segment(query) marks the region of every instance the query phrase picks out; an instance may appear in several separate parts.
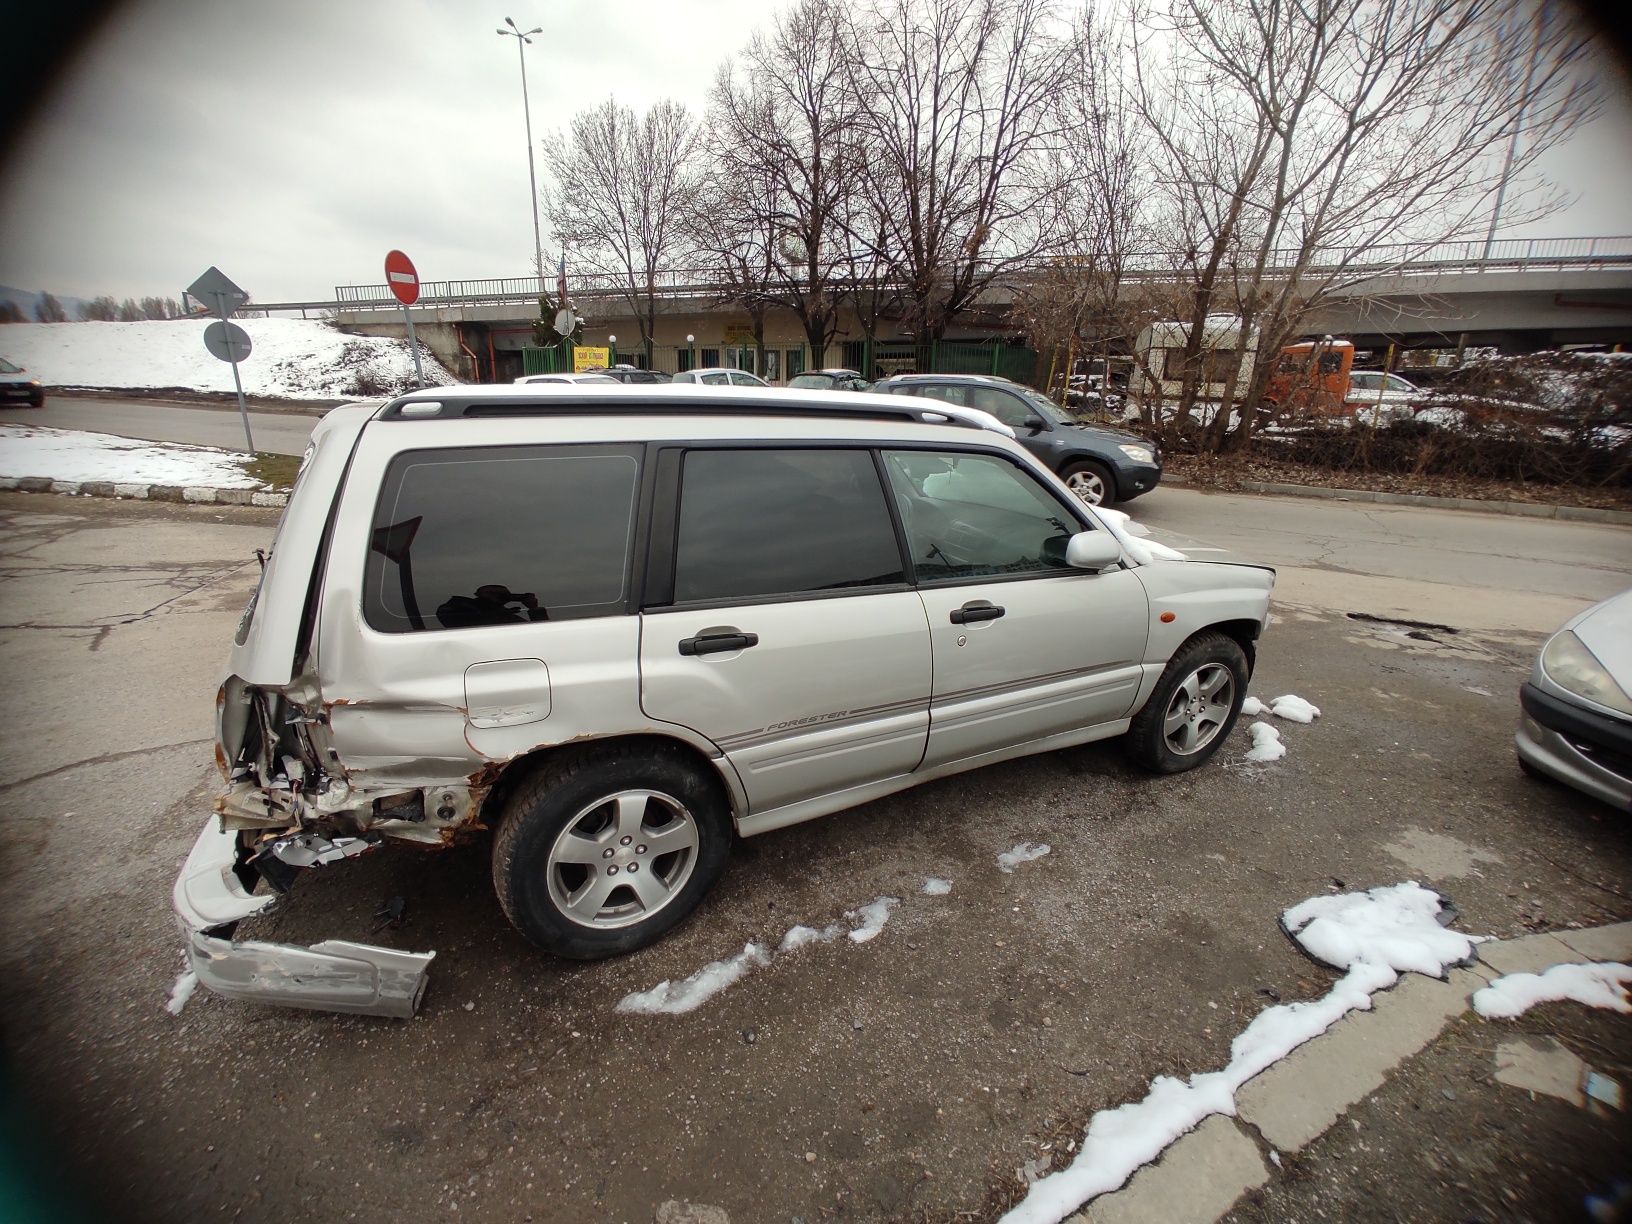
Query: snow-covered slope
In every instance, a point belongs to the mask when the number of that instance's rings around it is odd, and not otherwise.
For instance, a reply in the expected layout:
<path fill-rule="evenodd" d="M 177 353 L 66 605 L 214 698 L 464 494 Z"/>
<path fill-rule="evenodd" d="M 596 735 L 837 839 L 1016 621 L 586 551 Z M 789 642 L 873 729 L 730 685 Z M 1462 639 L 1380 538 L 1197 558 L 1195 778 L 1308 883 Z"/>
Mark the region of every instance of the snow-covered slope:
<path fill-rule="evenodd" d="M 51 388 L 138 389 L 187 389 L 204 392 L 232 393 L 232 367 L 207 353 L 202 339 L 208 320 L 187 319 L 164 321 L 0 325 L 0 355 L 20 365 Z M 251 337 L 252 353 L 239 367 L 246 395 L 295 399 L 331 399 L 391 394 L 414 386 L 413 358 L 405 340 L 347 335 L 320 321 L 249 318 L 235 321 Z M 441 386 L 457 380 L 421 346 L 426 382 Z"/>

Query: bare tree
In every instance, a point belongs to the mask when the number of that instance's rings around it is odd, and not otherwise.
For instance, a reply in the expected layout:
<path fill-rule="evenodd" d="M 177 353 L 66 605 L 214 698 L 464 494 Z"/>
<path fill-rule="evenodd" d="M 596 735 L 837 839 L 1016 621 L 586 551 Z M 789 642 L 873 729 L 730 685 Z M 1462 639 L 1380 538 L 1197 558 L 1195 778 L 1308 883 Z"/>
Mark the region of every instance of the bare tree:
<path fill-rule="evenodd" d="M 1591 90 L 1571 75 L 1583 39 L 1561 22 L 1536 33 L 1534 71 L 1514 72 L 1499 46 L 1521 0 L 1157 0 L 1154 8 L 1135 0 L 1130 15 L 1145 31 L 1135 56 L 1141 114 L 1160 153 L 1157 178 L 1167 189 L 1167 210 L 1192 240 L 1185 270 L 1191 289 L 1179 416 L 1188 416 L 1209 363 L 1224 392 L 1207 432 L 1213 448 L 1246 441 L 1280 348 L 1323 299 L 1399 268 L 1435 245 L 1471 231 L 1505 181 L 1496 153 L 1520 133 L 1527 141 L 1514 166 L 1520 174 L 1593 106 Z M 1238 322 L 1233 348 L 1214 364 L 1200 351 L 1217 307 L 1226 305 Z M 1247 357 L 1257 353 L 1233 431 L 1229 408 Z M 1532 211 L 1547 204 L 1532 195 Z"/>
<path fill-rule="evenodd" d="M 777 188 L 773 175 L 764 166 L 740 166 L 737 173 L 716 174 L 698 190 L 688 228 L 693 245 L 721 281 L 720 303 L 741 307 L 749 317 L 760 373 L 765 369 L 765 327 L 768 310 L 782 302 L 776 291 L 780 286 L 776 247 L 780 232 L 773 214 Z"/>
<path fill-rule="evenodd" d="M 700 125 L 681 103 L 661 100 L 641 115 L 610 100 L 575 116 L 568 129 L 548 135 L 543 142 L 547 162 L 554 168 L 555 184 L 544 192 L 545 211 L 557 237 L 581 265 L 612 278 L 638 324 L 649 363 L 652 355 L 660 274 L 682 263 L 687 253 L 678 248 L 684 237 L 683 219 L 693 213 Z"/>
<path fill-rule="evenodd" d="M 82 303 L 78 311 L 81 321 L 115 321 L 118 317 L 118 305 L 114 298 L 103 295 Z"/>
<path fill-rule="evenodd" d="M 26 315 L 16 302 L 8 299 L 0 299 L 0 324 L 19 323 L 26 321 Z"/>
<path fill-rule="evenodd" d="M 66 312 L 59 300 L 51 293 L 42 291 L 34 309 L 34 317 L 37 322 L 48 323 L 64 322 L 68 321 Z"/>
<path fill-rule="evenodd" d="M 849 78 L 862 153 L 856 175 L 874 222 L 857 236 L 880 239 L 874 250 L 900 285 L 913 327 L 934 338 L 999 275 L 1044 249 L 1048 194 L 1057 184 L 1038 164 L 1059 132 L 1049 100 L 1068 82 L 1072 62 L 1070 28 L 1062 26 L 1048 0 L 879 0 L 846 14 L 851 58 Z"/>
<path fill-rule="evenodd" d="M 776 16 L 768 32 L 756 33 L 742 53 L 740 65 L 723 65 L 711 96 L 710 123 L 723 177 L 764 185 L 752 201 L 757 211 L 740 217 L 738 223 L 761 232 L 768 240 L 767 289 L 775 301 L 798 315 L 817 366 L 839 328 L 840 284 L 847 271 L 839 229 L 846 195 L 853 190 L 857 166 L 853 135 L 858 119 L 848 79 L 851 57 L 843 0 L 799 0 Z"/>

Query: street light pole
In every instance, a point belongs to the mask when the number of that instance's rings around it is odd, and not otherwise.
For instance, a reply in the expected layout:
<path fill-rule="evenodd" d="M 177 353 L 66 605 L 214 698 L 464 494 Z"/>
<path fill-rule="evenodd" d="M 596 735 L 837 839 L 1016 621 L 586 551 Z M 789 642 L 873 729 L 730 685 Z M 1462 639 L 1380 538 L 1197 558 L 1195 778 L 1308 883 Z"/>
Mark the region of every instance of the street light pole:
<path fill-rule="evenodd" d="M 503 36 L 515 36 L 518 40 L 518 60 L 520 64 L 524 103 L 524 116 L 526 127 L 530 193 L 530 208 L 535 238 L 535 273 L 539 280 L 542 293 L 542 251 L 538 210 L 538 200 L 533 143 L 530 120 L 530 105 L 525 67 L 524 47 L 531 44 L 531 36 L 544 32 L 540 26 L 524 33 L 517 28 L 512 18 L 506 16 L 504 20 L 509 29 L 498 29 L 497 33 Z"/>

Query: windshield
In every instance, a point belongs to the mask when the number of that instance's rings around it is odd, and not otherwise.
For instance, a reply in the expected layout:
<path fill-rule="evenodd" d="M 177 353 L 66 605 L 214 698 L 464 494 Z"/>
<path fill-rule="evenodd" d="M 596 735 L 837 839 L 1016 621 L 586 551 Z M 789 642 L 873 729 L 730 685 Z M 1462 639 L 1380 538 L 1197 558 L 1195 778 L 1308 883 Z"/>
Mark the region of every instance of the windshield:
<path fill-rule="evenodd" d="M 1017 389 L 1033 410 L 1047 422 L 1051 424 L 1073 423 L 1074 418 L 1064 414 L 1061 409 L 1050 400 L 1034 389 L 1019 386 Z"/>

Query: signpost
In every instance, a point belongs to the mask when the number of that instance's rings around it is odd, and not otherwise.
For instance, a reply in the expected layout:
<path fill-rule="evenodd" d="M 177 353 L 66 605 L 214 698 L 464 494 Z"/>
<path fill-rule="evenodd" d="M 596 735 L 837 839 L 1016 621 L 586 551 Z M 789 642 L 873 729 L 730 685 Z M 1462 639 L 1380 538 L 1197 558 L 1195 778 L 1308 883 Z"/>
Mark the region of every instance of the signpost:
<path fill-rule="evenodd" d="M 424 387 L 425 381 L 411 314 L 408 308 L 418 301 L 420 290 L 420 283 L 417 271 L 408 256 L 399 250 L 391 250 L 386 257 L 384 266 L 389 289 L 401 304 L 406 324 L 407 339 L 413 356 L 418 386 Z"/>
<path fill-rule="evenodd" d="M 211 312 L 219 316 L 219 320 L 206 329 L 204 340 L 207 349 L 213 356 L 231 363 L 239 408 L 249 451 L 255 451 L 247 410 L 247 406 L 238 369 L 238 362 L 248 357 L 251 350 L 249 338 L 243 330 L 230 322 L 230 315 L 248 301 L 249 295 L 227 277 L 216 266 L 212 266 L 185 290 L 187 295 Z"/>
<path fill-rule="evenodd" d="M 573 347 L 574 372 L 609 368 L 610 360 L 610 350 L 606 347 Z"/>

